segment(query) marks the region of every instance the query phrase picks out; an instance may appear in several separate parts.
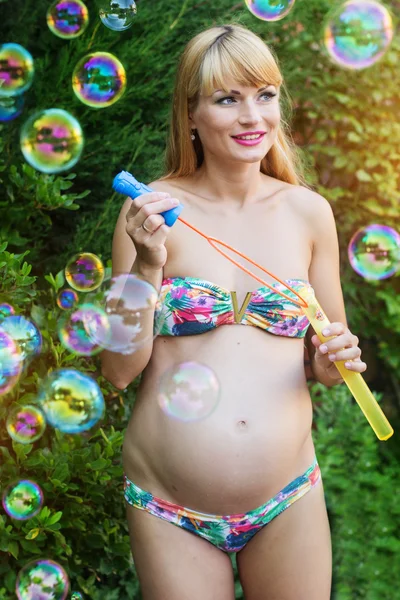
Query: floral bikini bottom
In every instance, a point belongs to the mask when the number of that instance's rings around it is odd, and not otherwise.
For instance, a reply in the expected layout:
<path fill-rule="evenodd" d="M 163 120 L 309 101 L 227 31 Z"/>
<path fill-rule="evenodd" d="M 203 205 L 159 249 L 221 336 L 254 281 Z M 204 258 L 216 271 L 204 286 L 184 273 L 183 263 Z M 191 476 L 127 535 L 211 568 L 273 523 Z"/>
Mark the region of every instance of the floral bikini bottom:
<path fill-rule="evenodd" d="M 320 469 L 316 457 L 313 464 L 301 475 L 296 478 L 271 499 L 260 507 L 245 513 L 230 515 L 216 515 L 198 512 L 182 506 L 161 499 L 142 489 L 124 475 L 124 495 L 126 502 L 133 506 L 185 529 L 207 540 L 220 549 L 226 552 L 239 552 L 254 535 L 274 518 L 303 496 L 321 480 Z"/>

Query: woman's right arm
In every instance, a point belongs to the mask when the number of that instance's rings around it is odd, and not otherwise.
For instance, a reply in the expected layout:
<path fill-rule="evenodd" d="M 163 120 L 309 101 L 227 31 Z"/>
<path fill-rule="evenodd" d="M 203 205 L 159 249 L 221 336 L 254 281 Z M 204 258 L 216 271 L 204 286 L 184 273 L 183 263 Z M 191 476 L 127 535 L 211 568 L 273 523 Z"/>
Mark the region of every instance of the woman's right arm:
<path fill-rule="evenodd" d="M 162 283 L 163 269 L 166 259 L 165 241 L 170 229 L 165 223 L 164 219 L 159 213 L 171 208 L 179 203 L 168 194 L 156 192 L 141 195 L 134 200 L 127 198 L 120 212 L 115 229 L 112 244 L 112 276 L 130 273 L 146 279 L 159 292 Z M 104 377 L 119 389 L 125 389 L 146 367 L 151 357 L 153 346 L 153 328 L 154 312 L 148 311 L 145 322 L 141 323 L 144 331 L 144 337 L 148 338 L 149 342 L 141 346 L 136 351 L 129 355 L 103 350 L 101 354 L 101 372 Z M 142 227 L 143 222 L 152 234 L 147 233 Z"/>

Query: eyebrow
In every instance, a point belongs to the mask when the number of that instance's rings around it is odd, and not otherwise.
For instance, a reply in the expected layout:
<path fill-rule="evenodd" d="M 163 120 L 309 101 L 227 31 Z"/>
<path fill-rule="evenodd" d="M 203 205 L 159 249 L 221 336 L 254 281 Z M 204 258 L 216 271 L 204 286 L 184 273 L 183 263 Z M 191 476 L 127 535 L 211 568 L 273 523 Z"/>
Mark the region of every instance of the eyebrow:
<path fill-rule="evenodd" d="M 258 93 L 268 88 L 273 86 L 273 84 L 269 84 L 259 89 L 257 92 Z M 234 90 L 230 90 L 230 93 L 237 95 L 240 95 L 240 91 Z M 225 91 L 223 90 L 216 90 L 216 91 L 212 93 L 214 94 L 218 92 Z"/>

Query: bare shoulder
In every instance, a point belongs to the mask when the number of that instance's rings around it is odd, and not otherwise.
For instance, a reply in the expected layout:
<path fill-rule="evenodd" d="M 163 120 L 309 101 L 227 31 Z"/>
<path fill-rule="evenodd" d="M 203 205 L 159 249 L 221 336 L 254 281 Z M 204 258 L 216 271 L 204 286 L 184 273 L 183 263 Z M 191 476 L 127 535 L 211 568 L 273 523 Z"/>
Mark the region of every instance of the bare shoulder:
<path fill-rule="evenodd" d="M 160 192 L 166 192 L 171 193 L 177 189 L 177 186 L 173 184 L 175 183 L 176 179 L 171 178 L 169 179 L 159 179 L 151 182 L 147 184 L 147 185 L 155 191 Z"/>
<path fill-rule="evenodd" d="M 312 219 L 317 219 L 327 214 L 331 214 L 332 210 L 328 200 L 318 193 L 310 189 L 300 185 L 290 185 L 288 192 L 288 197 L 293 208 L 299 211 L 306 217 Z"/>

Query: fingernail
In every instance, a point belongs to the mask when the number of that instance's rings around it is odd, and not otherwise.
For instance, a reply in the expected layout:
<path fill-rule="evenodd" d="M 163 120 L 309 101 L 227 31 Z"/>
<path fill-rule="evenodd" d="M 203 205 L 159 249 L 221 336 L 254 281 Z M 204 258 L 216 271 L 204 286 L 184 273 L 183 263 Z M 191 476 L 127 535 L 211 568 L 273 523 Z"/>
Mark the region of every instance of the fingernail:
<path fill-rule="evenodd" d="M 171 204 L 175 206 L 177 206 L 179 204 L 179 200 L 175 199 L 176 198 L 171 198 Z"/>
<path fill-rule="evenodd" d="M 323 331 L 322 329 L 322 333 L 325 337 L 326 336 L 330 334 L 330 330 L 328 329 L 324 329 Z"/>
<path fill-rule="evenodd" d="M 335 359 L 335 354 L 330 354 L 329 357 L 330 360 L 334 361 Z"/>
<path fill-rule="evenodd" d="M 346 362 L 345 365 L 346 368 L 350 368 L 351 367 L 351 363 L 350 362 Z"/>
<path fill-rule="evenodd" d="M 327 346 L 325 345 L 321 345 L 319 348 L 321 353 L 326 353 L 328 350 Z"/>

